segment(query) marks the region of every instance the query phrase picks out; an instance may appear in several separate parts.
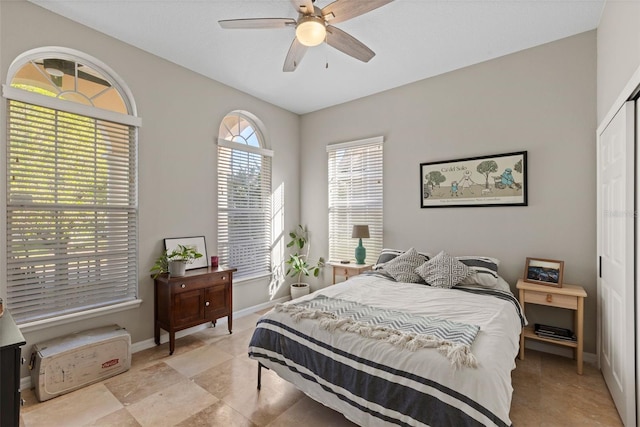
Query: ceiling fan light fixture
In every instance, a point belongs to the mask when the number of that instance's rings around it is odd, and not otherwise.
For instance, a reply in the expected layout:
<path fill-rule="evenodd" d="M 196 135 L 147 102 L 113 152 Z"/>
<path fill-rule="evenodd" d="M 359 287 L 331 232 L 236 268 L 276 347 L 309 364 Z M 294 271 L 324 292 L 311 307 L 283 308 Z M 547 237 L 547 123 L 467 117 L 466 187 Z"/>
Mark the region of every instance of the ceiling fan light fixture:
<path fill-rule="evenodd" d="M 322 18 L 315 16 L 305 16 L 300 19 L 296 28 L 296 36 L 299 42 L 304 45 L 310 47 L 316 46 L 322 43 L 326 37 L 326 28 L 324 20 Z"/>

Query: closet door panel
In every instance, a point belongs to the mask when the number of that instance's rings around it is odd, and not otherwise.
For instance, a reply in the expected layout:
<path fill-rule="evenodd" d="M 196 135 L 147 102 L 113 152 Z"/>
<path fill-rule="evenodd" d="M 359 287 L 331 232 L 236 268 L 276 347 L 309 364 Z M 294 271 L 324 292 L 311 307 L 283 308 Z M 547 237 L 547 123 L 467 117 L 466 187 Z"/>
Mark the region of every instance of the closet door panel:
<path fill-rule="evenodd" d="M 622 107 L 598 138 L 598 252 L 600 257 L 598 286 L 599 330 L 599 362 L 606 382 L 620 415 L 626 425 L 636 425 L 635 410 L 635 337 L 634 328 L 627 327 L 635 322 L 634 305 L 635 212 L 635 162 L 634 139 L 635 105 L 632 101 Z"/>

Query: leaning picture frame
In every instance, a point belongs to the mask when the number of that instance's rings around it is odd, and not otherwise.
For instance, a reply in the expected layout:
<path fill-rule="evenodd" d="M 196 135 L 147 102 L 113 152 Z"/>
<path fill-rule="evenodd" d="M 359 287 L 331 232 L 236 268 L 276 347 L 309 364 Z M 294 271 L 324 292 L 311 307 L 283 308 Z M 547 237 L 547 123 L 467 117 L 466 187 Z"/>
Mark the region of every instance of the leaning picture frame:
<path fill-rule="evenodd" d="M 515 152 L 442 161 L 420 163 L 420 184 L 421 208 L 472 207 L 507 206 L 527 206 L 528 189 L 527 176 L 527 151 Z"/>
<path fill-rule="evenodd" d="M 194 236 L 192 237 L 166 238 L 164 240 L 165 250 L 169 253 L 180 245 L 192 248 L 203 255 L 203 256 L 186 265 L 186 270 L 208 267 L 208 258 L 206 248 L 205 236 Z"/>
<path fill-rule="evenodd" d="M 532 258 L 528 257 L 526 260 L 524 275 L 524 282 L 556 287 L 562 287 L 563 279 L 564 261 L 538 258 Z"/>

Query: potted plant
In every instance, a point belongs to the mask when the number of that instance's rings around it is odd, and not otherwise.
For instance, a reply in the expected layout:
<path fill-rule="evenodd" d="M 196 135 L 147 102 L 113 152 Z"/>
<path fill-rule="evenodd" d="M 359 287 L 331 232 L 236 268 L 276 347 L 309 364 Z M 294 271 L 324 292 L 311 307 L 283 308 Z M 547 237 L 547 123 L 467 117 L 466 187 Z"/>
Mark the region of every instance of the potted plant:
<path fill-rule="evenodd" d="M 285 261 L 288 266 L 286 276 L 296 277 L 296 282 L 291 284 L 291 295 L 292 299 L 309 293 L 309 284 L 301 281 L 303 275 L 307 277 L 312 275 L 318 277 L 320 270 L 325 264 L 324 258 L 320 257 L 316 264 L 309 264 L 308 258 L 310 250 L 310 246 L 307 228 L 299 224 L 295 231 L 289 233 L 291 240 L 287 245 L 288 248 L 295 247 L 297 251 L 289 255 L 289 258 Z"/>
<path fill-rule="evenodd" d="M 170 275 L 178 277 L 185 275 L 186 265 L 191 263 L 196 259 L 201 258 L 203 255 L 195 250 L 194 248 L 182 245 L 179 245 L 170 252 L 166 250 L 157 258 L 150 272 L 155 274 L 154 278 L 161 274 L 168 272 Z"/>

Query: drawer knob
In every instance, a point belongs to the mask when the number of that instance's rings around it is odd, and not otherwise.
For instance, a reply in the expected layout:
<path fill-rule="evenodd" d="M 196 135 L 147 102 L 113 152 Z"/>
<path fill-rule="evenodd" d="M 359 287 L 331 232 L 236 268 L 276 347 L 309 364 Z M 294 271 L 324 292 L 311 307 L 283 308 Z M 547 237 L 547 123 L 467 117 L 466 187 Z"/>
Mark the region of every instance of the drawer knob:
<path fill-rule="evenodd" d="M 207 300 L 205 303 L 205 307 L 206 305 L 208 307 L 210 304 L 209 300 L 208 302 Z"/>
<path fill-rule="evenodd" d="M 23 357 L 21 357 L 20 361 L 21 365 L 24 365 L 26 361 L 27 360 Z"/>
<path fill-rule="evenodd" d="M 552 302 L 552 294 L 547 294 L 546 301 L 550 303 Z"/>
<path fill-rule="evenodd" d="M 181 288 L 184 288 L 182 289 L 186 288 L 186 286 L 183 282 L 183 284 L 181 284 Z"/>
<path fill-rule="evenodd" d="M 20 400 L 20 406 L 24 406 L 26 402 L 22 397 Z"/>

